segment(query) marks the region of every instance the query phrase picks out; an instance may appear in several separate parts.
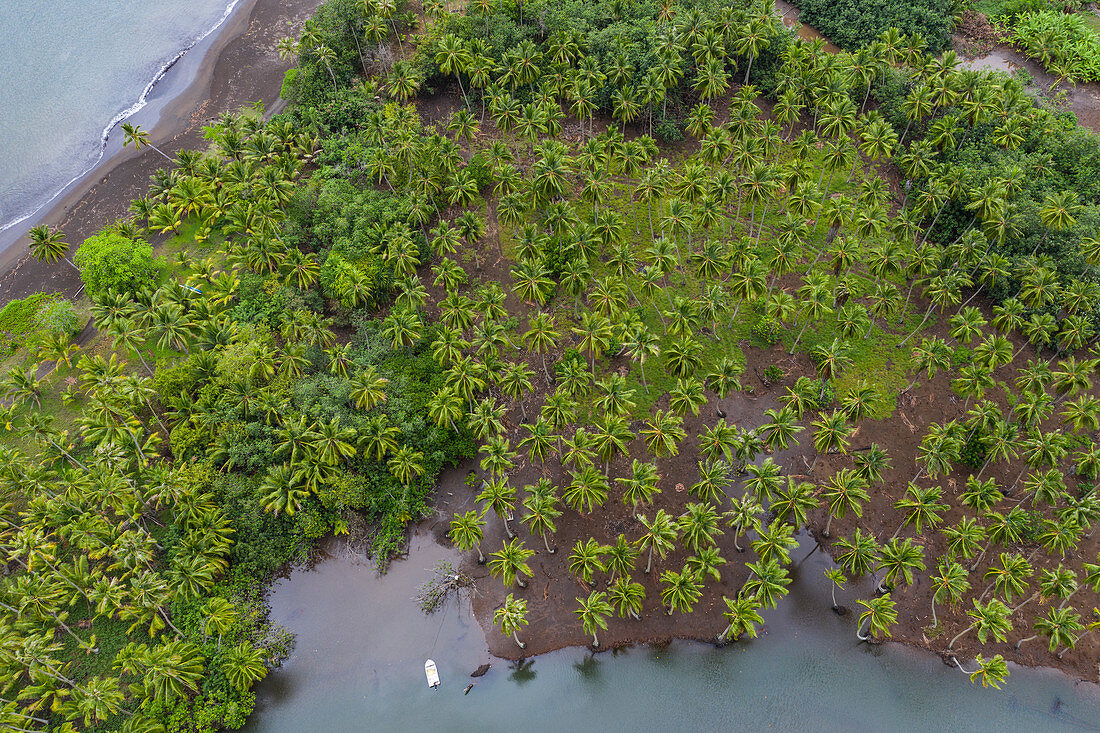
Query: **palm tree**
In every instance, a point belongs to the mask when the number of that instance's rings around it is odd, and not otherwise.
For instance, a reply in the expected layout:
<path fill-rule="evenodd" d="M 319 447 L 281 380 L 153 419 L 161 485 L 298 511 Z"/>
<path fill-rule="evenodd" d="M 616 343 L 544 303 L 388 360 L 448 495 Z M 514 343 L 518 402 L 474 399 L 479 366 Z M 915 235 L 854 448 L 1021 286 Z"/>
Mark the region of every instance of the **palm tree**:
<path fill-rule="evenodd" d="M 837 603 L 835 596 L 835 592 L 837 588 L 843 589 L 848 580 L 839 567 L 829 567 L 824 570 L 824 576 L 830 580 L 831 600 L 831 608 L 834 612 L 841 613 L 843 612 L 841 608 Z"/>
<path fill-rule="evenodd" d="M 477 511 L 471 510 L 460 514 L 456 513 L 450 523 L 450 539 L 460 550 L 467 551 L 471 549 L 477 549 L 479 555 L 478 564 L 484 564 L 486 559 L 481 549 L 481 542 L 483 538 L 484 519 Z"/>
<path fill-rule="evenodd" d="M 570 508 L 577 512 L 591 513 L 594 508 L 600 506 L 606 501 L 609 491 L 607 475 L 592 466 L 587 464 L 578 471 L 570 471 L 571 482 L 563 492 L 563 499 Z"/>
<path fill-rule="evenodd" d="M 124 147 L 128 147 L 130 144 L 134 144 L 135 150 L 139 150 L 143 147 L 150 147 L 168 161 L 174 162 L 172 158 L 166 154 L 155 145 L 151 143 L 148 133 L 142 129 L 140 125 L 135 125 L 128 123 L 123 123 L 121 126 L 124 133 Z"/>
<path fill-rule="evenodd" d="M 759 518 L 763 513 L 763 509 L 758 500 L 752 494 L 747 492 L 740 497 L 732 500 L 730 510 L 725 513 L 726 525 L 734 529 L 734 540 L 735 550 L 743 553 L 744 549 L 739 544 L 737 540 L 751 528 L 757 525 Z"/>
<path fill-rule="evenodd" d="M 663 509 L 659 509 L 651 521 L 644 515 L 638 515 L 638 519 L 645 529 L 645 533 L 637 540 L 639 548 L 644 551 L 649 551 L 645 573 L 650 574 L 653 556 L 655 551 L 663 560 L 669 552 L 675 548 L 675 543 L 678 538 L 678 523 Z"/>
<path fill-rule="evenodd" d="M 878 563 L 879 555 L 879 546 L 873 534 L 864 532 L 862 528 L 856 527 L 851 538 L 841 538 L 836 542 L 836 546 L 839 550 L 836 559 L 852 578 L 859 578 L 871 573 Z"/>
<path fill-rule="evenodd" d="M 878 569 L 886 571 L 878 587 L 880 591 L 894 587 L 894 581 L 900 577 L 906 585 L 912 585 L 915 571 L 925 571 L 925 564 L 923 558 L 923 545 L 914 544 L 912 538 L 907 538 L 900 540 L 896 537 L 892 537 L 884 543 L 880 551 Z"/>
<path fill-rule="evenodd" d="M 522 576 L 533 577 L 533 572 L 526 561 L 536 553 L 527 548 L 522 540 L 515 538 L 504 543 L 501 550 L 490 554 L 488 566 L 493 577 L 500 577 L 504 583 L 505 587 L 509 587 L 514 583 L 521 588 L 526 588 L 527 584 Z"/>
<path fill-rule="evenodd" d="M 688 503 L 685 513 L 679 518 L 677 528 L 685 547 L 697 554 L 701 548 L 713 546 L 717 544 L 716 538 L 724 532 L 719 528 L 720 514 L 709 502 Z"/>
<path fill-rule="evenodd" d="M 638 505 L 642 503 L 648 504 L 652 503 L 653 496 L 661 491 L 657 486 L 660 477 L 655 464 L 641 461 L 635 458 L 632 461 L 630 477 L 617 477 L 615 481 L 623 486 L 623 503 L 631 507 L 632 514 L 636 519 Z"/>
<path fill-rule="evenodd" d="M 516 488 L 509 483 L 506 477 L 495 477 L 485 481 L 480 492 L 475 499 L 479 504 L 483 504 L 487 509 L 491 509 L 501 520 L 504 525 L 507 535 L 510 539 L 515 537 L 508 523 L 514 512 L 517 495 Z"/>
<path fill-rule="evenodd" d="M 66 255 L 70 247 L 64 240 L 64 234 L 58 229 L 43 225 L 37 225 L 29 230 L 27 235 L 30 240 L 29 248 L 32 255 L 36 260 L 52 264 L 60 259 L 64 259 L 74 269 L 80 270 Z"/>
<path fill-rule="evenodd" d="M 686 566 L 680 571 L 665 570 L 661 575 L 660 580 L 663 586 L 661 592 L 662 603 L 667 605 L 666 615 L 670 615 L 677 610 L 683 613 L 690 613 L 702 593 L 702 584 L 694 572 Z"/>
<path fill-rule="evenodd" d="M 822 495 L 828 506 L 829 514 L 826 525 L 822 535 L 829 538 L 832 518 L 843 519 L 849 511 L 858 518 L 863 515 L 863 504 L 870 500 L 867 480 L 854 470 L 845 468 L 840 470 L 830 478 L 822 490 Z"/>
<path fill-rule="evenodd" d="M 952 606 L 956 605 L 969 590 L 970 586 L 966 569 L 958 562 L 943 557 L 939 563 L 936 574 L 931 577 L 933 592 L 931 604 L 932 609 L 933 627 L 939 627 L 936 611 L 936 602 L 947 603 Z"/>
<path fill-rule="evenodd" d="M 579 607 L 574 612 L 581 621 L 583 633 L 592 634 L 593 639 L 592 646 L 596 647 L 600 645 L 597 635 L 598 630 L 607 630 L 607 617 L 611 615 L 614 610 L 605 593 L 600 591 L 592 591 L 587 599 L 576 597 Z"/>
<path fill-rule="evenodd" d="M 777 607 L 779 601 L 789 593 L 787 587 L 792 581 L 786 568 L 773 558 L 755 563 L 746 563 L 746 567 L 750 570 L 750 576 L 741 589 L 739 596 L 754 598 L 764 607 L 773 609 Z"/>
<path fill-rule="evenodd" d="M 552 381 L 546 364 L 545 355 L 556 347 L 560 334 L 554 327 L 553 316 L 540 312 L 532 316 L 528 329 L 521 338 L 524 345 L 533 352 L 539 354 L 548 383 Z"/>
<path fill-rule="evenodd" d="M 609 574 L 609 580 L 613 581 L 620 577 L 629 576 L 633 570 L 640 551 L 633 543 L 627 541 L 624 535 L 620 533 L 617 538 L 615 544 L 604 547 L 608 558 L 605 564 L 605 569 Z"/>
<path fill-rule="evenodd" d="M 577 540 L 569 557 L 569 569 L 571 573 L 586 584 L 592 585 L 594 573 L 604 571 L 605 567 L 602 558 L 609 548 L 600 544 L 593 538 L 590 538 L 586 541 Z"/>
<path fill-rule="evenodd" d="M 557 549 L 549 547 L 548 534 L 556 533 L 557 529 L 554 520 L 561 516 L 561 512 L 557 507 L 557 496 L 552 493 L 533 493 L 524 499 L 523 505 L 527 511 L 521 519 L 531 533 L 541 535 L 548 554 L 554 554 Z"/>
<path fill-rule="evenodd" d="M 518 629 L 529 624 L 526 617 L 527 611 L 526 599 L 515 599 L 510 592 L 506 597 L 502 605 L 495 610 L 493 620 L 503 635 L 511 635 L 516 644 L 523 650 L 527 645 L 518 638 Z"/>
<path fill-rule="evenodd" d="M 897 537 L 903 527 L 913 526 L 918 535 L 922 533 L 922 526 L 927 525 L 932 529 L 936 529 L 943 521 L 942 514 L 950 509 L 949 505 L 942 503 L 943 491 L 941 487 L 922 488 L 910 482 L 906 490 L 905 495 L 893 504 L 896 509 L 908 512 L 893 537 Z"/>
<path fill-rule="evenodd" d="M 817 461 L 822 454 L 835 453 L 846 453 L 849 445 L 852 428 L 848 423 L 847 414 L 841 410 L 834 410 L 829 413 L 820 414 L 811 424 L 814 429 L 813 442 L 817 454 L 813 463 L 810 468 L 811 473 L 816 465 Z"/>
<path fill-rule="evenodd" d="M 948 643 L 947 650 L 951 650 L 956 642 L 964 635 L 970 631 L 976 629 L 978 639 L 983 645 L 991 634 L 996 641 L 1003 642 L 1012 627 L 1010 619 L 1011 611 L 1003 602 L 995 598 L 984 604 L 976 597 L 973 601 L 973 609 L 967 610 L 967 616 L 975 621 L 961 631 Z"/>
<path fill-rule="evenodd" d="M 798 546 L 798 541 L 794 536 L 794 526 L 778 520 L 774 520 L 765 528 L 757 527 L 758 538 L 751 543 L 752 548 L 762 562 L 775 561 L 782 565 L 790 564 L 790 551 Z"/>
<path fill-rule="evenodd" d="M 891 635 L 890 628 L 897 620 L 896 604 L 890 597 L 890 593 L 867 600 L 859 599 L 859 603 L 867 609 L 859 617 L 856 635 L 861 641 L 875 640 L 880 636 L 884 638 Z M 867 633 L 865 636 L 863 630 L 866 625 Z"/>
<path fill-rule="evenodd" d="M 722 596 L 727 608 L 722 614 L 729 623 L 726 627 L 718 636 L 718 641 L 736 641 L 746 635 L 753 639 L 757 637 L 757 627 L 763 625 L 764 621 L 760 613 L 761 603 L 756 596 L 744 597 L 739 595 L 732 599 Z"/>
<path fill-rule="evenodd" d="M 647 448 L 651 454 L 657 457 L 676 456 L 679 451 L 679 444 L 686 436 L 686 432 L 683 427 L 683 420 L 678 416 L 659 409 L 652 418 L 646 420 L 638 435 L 644 438 Z"/>
<path fill-rule="evenodd" d="M 640 621 L 640 615 L 646 595 L 644 585 L 632 581 L 629 576 L 621 575 L 609 586 L 608 593 L 611 602 L 615 604 L 619 616 L 625 618 L 628 614 Z"/>

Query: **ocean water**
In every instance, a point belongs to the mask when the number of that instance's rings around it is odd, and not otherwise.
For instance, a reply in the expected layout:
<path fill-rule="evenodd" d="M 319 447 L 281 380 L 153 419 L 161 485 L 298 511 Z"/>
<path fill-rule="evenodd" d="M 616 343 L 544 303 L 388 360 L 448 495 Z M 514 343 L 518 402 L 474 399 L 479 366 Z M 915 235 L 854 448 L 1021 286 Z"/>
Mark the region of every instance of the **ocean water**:
<path fill-rule="evenodd" d="M 141 108 L 154 83 L 179 54 L 221 25 L 238 0 L 5 0 L 0 3 L 0 231 L 18 226 L 64 187 L 94 166 L 102 156 L 106 134 L 122 135 L 116 125 Z"/>

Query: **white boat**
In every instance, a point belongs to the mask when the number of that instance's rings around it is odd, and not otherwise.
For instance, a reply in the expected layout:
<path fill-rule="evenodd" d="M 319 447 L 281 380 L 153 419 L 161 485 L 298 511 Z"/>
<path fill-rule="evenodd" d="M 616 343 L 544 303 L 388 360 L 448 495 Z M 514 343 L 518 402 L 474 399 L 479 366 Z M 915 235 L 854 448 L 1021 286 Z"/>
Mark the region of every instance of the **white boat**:
<path fill-rule="evenodd" d="M 432 688 L 437 688 L 440 684 L 440 680 L 436 665 L 434 661 L 430 659 L 427 659 L 424 665 L 428 686 Z"/>

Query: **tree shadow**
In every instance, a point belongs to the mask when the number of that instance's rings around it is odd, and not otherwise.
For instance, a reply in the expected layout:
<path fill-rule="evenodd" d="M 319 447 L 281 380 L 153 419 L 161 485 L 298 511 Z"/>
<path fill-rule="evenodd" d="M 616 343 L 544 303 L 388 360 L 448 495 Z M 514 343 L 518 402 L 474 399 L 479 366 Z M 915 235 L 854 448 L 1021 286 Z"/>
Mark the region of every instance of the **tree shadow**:
<path fill-rule="evenodd" d="M 534 660 L 528 660 L 520 659 L 511 663 L 510 667 L 511 673 L 508 679 L 518 684 L 524 684 L 534 680 L 537 674 L 533 667 Z"/>

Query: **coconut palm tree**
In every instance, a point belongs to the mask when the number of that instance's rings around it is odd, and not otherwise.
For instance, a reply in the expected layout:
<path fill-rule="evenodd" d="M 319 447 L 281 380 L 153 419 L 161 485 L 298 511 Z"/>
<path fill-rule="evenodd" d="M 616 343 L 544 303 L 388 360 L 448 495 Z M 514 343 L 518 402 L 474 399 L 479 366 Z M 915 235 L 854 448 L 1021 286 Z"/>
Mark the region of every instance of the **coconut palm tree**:
<path fill-rule="evenodd" d="M 648 552 L 648 558 L 645 573 L 650 574 L 654 552 L 663 560 L 671 550 L 675 549 L 675 544 L 679 536 L 678 523 L 663 509 L 659 509 L 651 521 L 644 515 L 638 515 L 638 520 L 646 530 L 637 541 L 639 548 Z"/>
<path fill-rule="evenodd" d="M 952 606 L 956 605 L 970 589 L 967 570 L 959 563 L 942 557 L 937 567 L 937 573 L 930 578 L 933 590 L 931 605 L 932 609 L 933 627 L 939 627 L 936 611 L 936 603 L 946 603 Z"/>
<path fill-rule="evenodd" d="M 148 132 L 144 131 L 140 125 L 134 125 L 130 123 L 124 123 L 121 125 L 124 135 L 124 147 L 128 147 L 130 144 L 134 144 L 135 150 L 139 150 L 143 147 L 150 147 L 168 161 L 174 162 L 172 158 L 165 153 L 156 146 L 151 143 Z"/>
<path fill-rule="evenodd" d="M 835 592 L 837 588 L 843 589 L 848 580 L 843 573 L 841 568 L 835 567 L 829 567 L 824 570 L 824 576 L 830 580 L 831 600 L 832 604 L 831 608 L 834 612 L 841 613 L 843 612 L 836 600 L 835 596 Z"/>
<path fill-rule="evenodd" d="M 943 520 L 942 514 L 950 509 L 949 505 L 942 503 L 943 491 L 940 486 L 925 488 L 920 487 L 910 482 L 903 497 L 894 502 L 894 507 L 899 510 L 907 512 L 902 523 L 892 537 L 897 537 L 901 530 L 908 526 L 913 526 L 918 535 L 922 532 L 922 527 L 926 525 L 932 529 L 938 528 Z"/>
<path fill-rule="evenodd" d="M 660 577 L 662 588 L 661 593 L 662 603 L 667 606 L 666 614 L 670 615 L 677 610 L 683 613 L 690 613 L 702 593 L 702 582 L 691 569 L 686 566 L 679 572 L 670 570 L 663 571 Z"/>
<path fill-rule="evenodd" d="M 879 552 L 878 569 L 886 571 L 878 586 L 879 592 L 894 587 L 895 582 L 899 577 L 907 585 L 912 585 L 915 571 L 925 571 L 925 564 L 923 558 L 923 545 L 914 544 L 912 538 L 907 538 L 900 540 L 896 537 L 892 537 L 883 544 Z"/>
<path fill-rule="evenodd" d="M 594 538 L 590 538 L 586 541 L 577 540 L 569 557 L 569 569 L 571 573 L 586 584 L 591 585 L 593 581 L 594 573 L 604 571 L 605 567 L 602 558 L 607 552 L 609 548 L 599 543 Z"/>
<path fill-rule="evenodd" d="M 947 650 L 951 650 L 956 642 L 969 631 L 975 630 L 979 641 L 984 644 L 991 634 L 996 641 L 1003 642 L 1012 627 L 1010 618 L 1011 610 L 1003 602 L 995 598 L 984 604 L 976 597 L 973 601 L 973 608 L 967 611 L 967 616 L 975 621 L 958 633 L 948 644 Z"/>
<path fill-rule="evenodd" d="M 600 644 L 597 635 L 598 631 L 607 629 L 607 617 L 611 615 L 614 610 L 605 593 L 601 591 L 592 591 L 587 599 L 576 597 L 579 606 L 574 612 L 581 621 L 583 633 L 592 634 L 593 639 L 592 646 L 599 648 Z"/>
<path fill-rule="evenodd" d="M 822 536 L 829 537 L 830 533 L 831 523 L 834 518 L 843 519 L 849 511 L 858 518 L 862 517 L 864 504 L 870 500 L 868 492 L 868 482 L 861 474 L 854 470 L 845 468 L 834 474 L 822 488 L 822 496 L 827 503 L 829 514 Z"/>
<path fill-rule="evenodd" d="M 556 548 L 551 548 L 548 541 L 548 535 L 557 532 L 555 521 L 562 513 L 557 507 L 558 497 L 552 493 L 533 493 L 523 500 L 523 505 L 526 510 L 522 520 L 532 534 L 541 535 L 548 554 L 556 553 Z"/>
<path fill-rule="evenodd" d="M 790 551 L 798 546 L 798 541 L 794 536 L 794 527 L 777 519 L 771 522 L 766 528 L 757 527 L 758 538 L 751 543 L 752 548 L 763 563 L 773 560 L 782 565 L 790 564 Z"/>
<path fill-rule="evenodd" d="M 485 523 L 481 514 L 473 510 L 460 514 L 456 513 L 450 523 L 450 538 L 453 544 L 461 550 L 466 551 L 473 549 L 477 549 L 479 555 L 478 564 L 484 564 L 486 559 L 481 549 L 481 545 Z"/>
<path fill-rule="evenodd" d="M 629 615 L 640 621 L 640 615 L 646 595 L 644 585 L 632 581 L 628 575 L 619 575 L 609 587 L 608 591 L 609 599 L 615 606 L 620 617 L 625 618 Z"/>
<path fill-rule="evenodd" d="M 743 637 L 756 638 L 758 633 L 758 627 L 763 625 L 764 621 L 760 614 L 761 602 L 756 596 L 743 597 L 739 595 L 732 599 L 722 596 L 727 608 L 722 614 L 729 623 L 718 636 L 718 641 L 737 641 Z"/>
<path fill-rule="evenodd" d="M 508 523 L 512 517 L 515 509 L 517 494 L 516 488 L 509 483 L 506 477 L 493 477 L 483 482 L 482 489 L 474 500 L 483 505 L 485 509 L 490 509 L 501 519 L 509 539 L 515 536 Z"/>
<path fill-rule="evenodd" d="M 865 533 L 861 528 L 857 527 L 850 538 L 841 538 L 836 543 L 836 547 L 841 551 L 836 554 L 836 559 L 852 578 L 860 578 L 870 573 L 877 567 L 879 558 L 879 544 L 872 533 Z"/>
<path fill-rule="evenodd" d="M 740 536 L 746 533 L 749 529 L 758 526 L 759 518 L 765 512 L 756 497 L 747 492 L 740 497 L 734 498 L 731 502 L 731 509 L 724 514 L 726 525 L 734 529 L 734 547 L 739 552 L 745 551 L 738 543 Z"/>
<path fill-rule="evenodd" d="M 603 505 L 607 498 L 609 491 L 607 475 L 591 465 L 585 465 L 578 471 L 569 471 L 571 480 L 563 493 L 563 499 L 568 506 L 575 511 L 586 513 L 591 513 L 594 508 Z"/>
<path fill-rule="evenodd" d="M 638 461 L 635 457 L 632 461 L 630 477 L 617 477 L 615 481 L 623 486 L 623 503 L 631 507 L 632 515 L 637 518 L 637 510 L 639 503 L 651 504 L 655 494 L 660 493 L 660 489 L 657 486 L 660 476 L 654 463 Z"/>
<path fill-rule="evenodd" d="M 755 563 L 745 563 L 751 574 L 739 592 L 739 597 L 755 598 L 762 607 L 773 609 L 777 607 L 779 601 L 789 592 L 787 587 L 792 581 L 786 568 L 773 558 Z"/>
<path fill-rule="evenodd" d="M 860 641 L 874 641 L 880 637 L 885 638 L 891 635 L 890 627 L 897 622 L 896 604 L 890 597 L 890 593 L 867 600 L 859 599 L 859 603 L 867 609 L 859 617 L 856 635 Z M 866 635 L 862 632 L 866 626 Z"/>
<path fill-rule="evenodd" d="M 526 617 L 527 611 L 527 604 L 525 599 L 515 599 L 512 593 L 509 593 L 501 606 L 494 611 L 493 621 L 498 627 L 503 635 L 510 635 L 518 646 L 523 650 L 527 645 L 518 638 L 518 630 L 529 623 Z"/>
<path fill-rule="evenodd" d="M 66 255 L 69 249 L 69 244 L 64 241 L 64 234 L 58 229 L 43 224 L 31 228 L 27 234 L 30 241 L 29 247 L 31 254 L 36 260 L 46 262 L 51 264 L 63 258 L 74 269 L 80 270 Z"/>
<path fill-rule="evenodd" d="M 504 583 L 505 587 L 509 587 L 514 583 L 521 588 L 526 588 L 527 584 L 522 576 L 533 577 L 533 572 L 526 561 L 536 553 L 527 548 L 522 540 L 514 538 L 509 541 L 505 542 L 501 550 L 490 554 L 488 566 L 493 577 L 500 577 Z"/>

